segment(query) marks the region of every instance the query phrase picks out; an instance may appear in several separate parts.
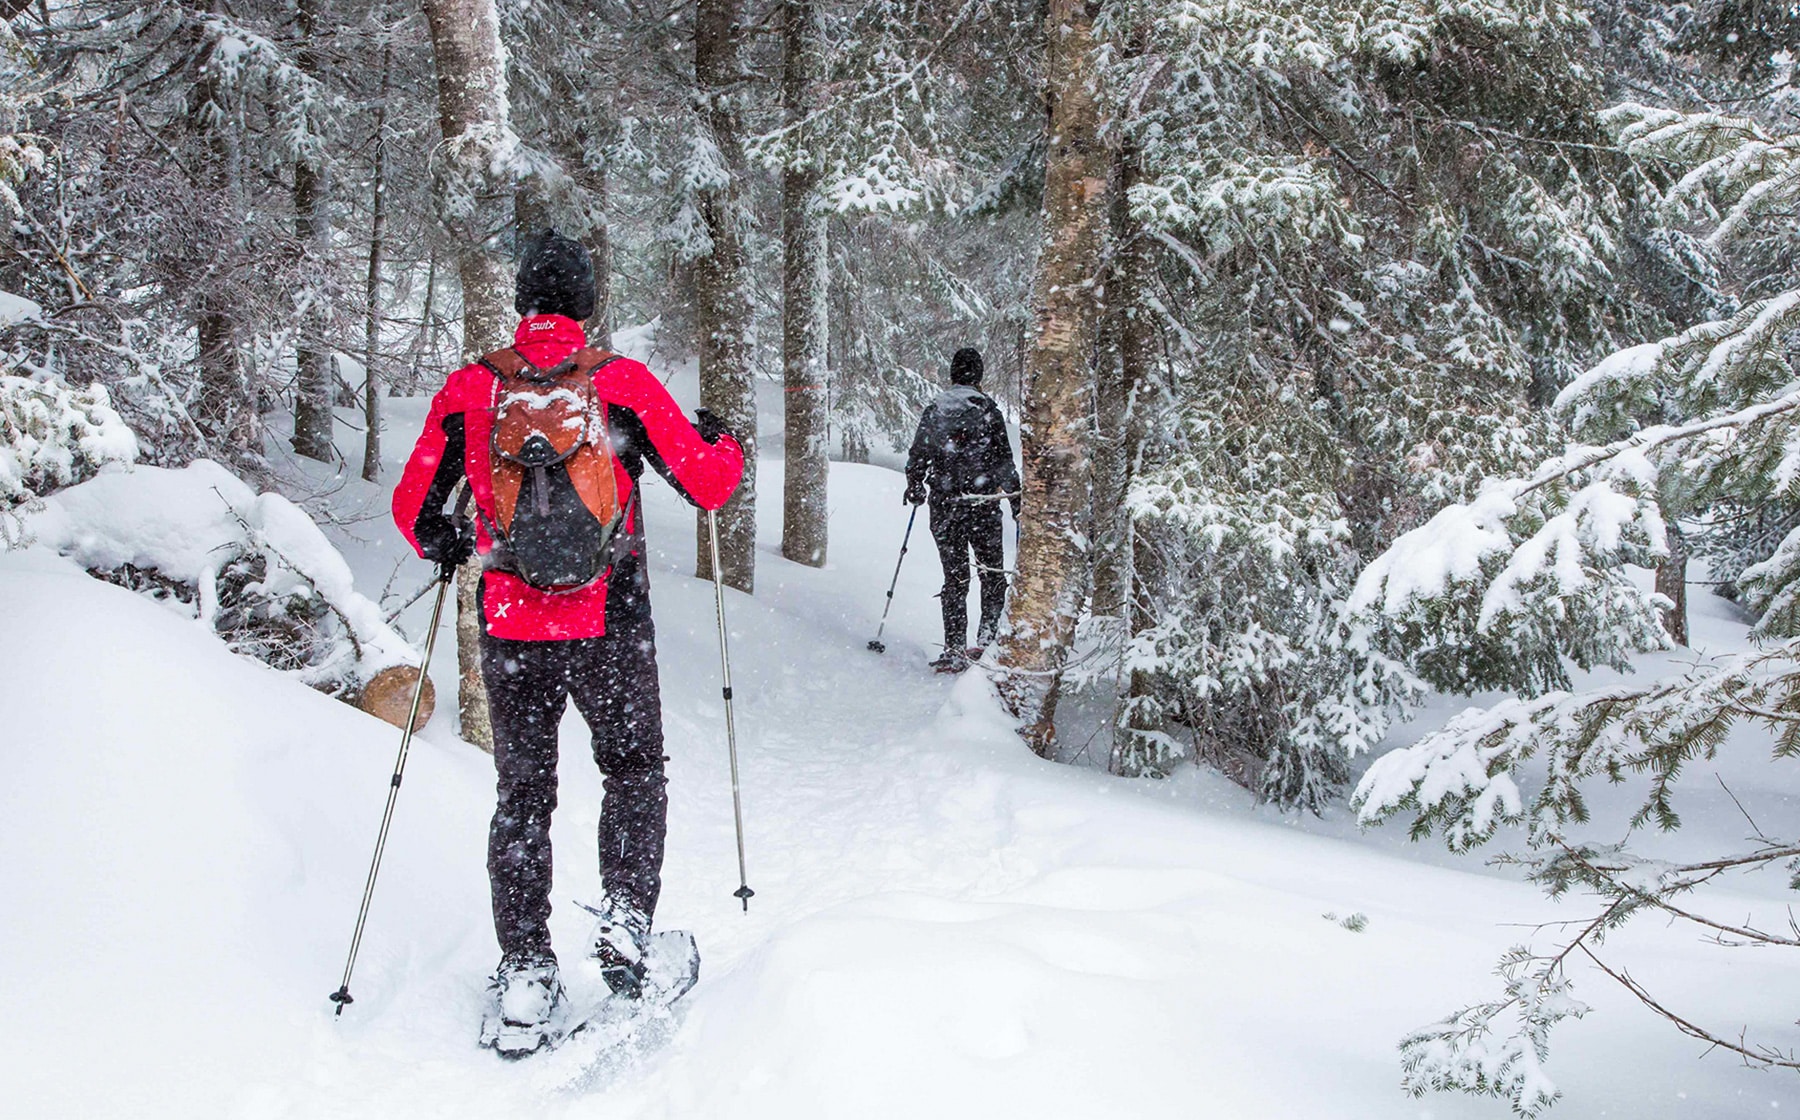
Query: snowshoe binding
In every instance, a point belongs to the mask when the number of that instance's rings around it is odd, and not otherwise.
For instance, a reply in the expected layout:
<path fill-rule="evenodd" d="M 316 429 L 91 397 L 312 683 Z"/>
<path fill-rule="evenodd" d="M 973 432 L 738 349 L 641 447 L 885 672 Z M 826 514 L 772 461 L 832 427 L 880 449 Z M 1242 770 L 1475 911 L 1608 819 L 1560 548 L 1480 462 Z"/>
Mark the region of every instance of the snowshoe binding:
<path fill-rule="evenodd" d="M 563 1033 L 564 994 L 555 958 L 539 953 L 510 954 L 503 959 L 489 985 L 490 1005 L 482 1023 L 481 1044 L 510 1059 L 522 1058 L 557 1042 Z"/>
<path fill-rule="evenodd" d="M 643 993 L 646 971 L 646 961 L 651 939 L 650 918 L 630 906 L 607 898 L 598 907 L 577 903 L 596 917 L 589 956 L 600 964 L 603 976 L 613 994 L 632 999 L 639 998 Z"/>
<path fill-rule="evenodd" d="M 965 671 L 969 665 L 969 660 L 962 651 L 954 650 L 947 650 L 936 659 L 929 663 L 929 667 L 941 674 L 959 674 Z"/>

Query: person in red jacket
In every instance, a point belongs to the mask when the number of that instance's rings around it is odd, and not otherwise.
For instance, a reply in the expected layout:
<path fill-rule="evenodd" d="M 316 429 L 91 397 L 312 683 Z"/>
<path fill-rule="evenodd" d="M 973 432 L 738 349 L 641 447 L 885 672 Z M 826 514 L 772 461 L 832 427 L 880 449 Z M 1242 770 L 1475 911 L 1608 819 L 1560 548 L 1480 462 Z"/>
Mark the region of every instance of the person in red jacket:
<path fill-rule="evenodd" d="M 453 372 L 437 395 L 393 497 L 394 520 L 422 557 L 449 565 L 482 555 L 480 660 L 490 708 L 498 782 L 488 853 L 495 930 L 503 955 L 492 986 L 497 1008 L 516 1036 L 549 1024 L 562 997 L 548 926 L 552 872 L 549 824 L 556 802 L 557 727 L 570 697 L 591 731 L 594 758 L 605 778 L 598 842 L 603 897 L 590 954 L 598 958 L 615 992 L 637 994 L 661 881 L 667 807 L 659 688 L 641 513 L 634 493 L 646 462 L 700 509 L 718 509 L 742 478 L 743 450 L 723 424 L 704 409 L 689 423 L 658 379 L 640 362 L 609 356 L 590 375 L 603 419 L 622 522 L 611 546 L 612 566 L 587 585 L 542 590 L 527 583 L 497 546 L 493 438 L 500 381 L 496 369 L 520 359 L 543 371 L 589 352 L 581 322 L 593 312 L 595 293 L 591 260 L 580 244 L 547 230 L 530 244 L 521 261 L 514 305 L 522 316 L 511 348 Z M 473 529 L 444 509 L 464 479 L 475 509 Z"/>

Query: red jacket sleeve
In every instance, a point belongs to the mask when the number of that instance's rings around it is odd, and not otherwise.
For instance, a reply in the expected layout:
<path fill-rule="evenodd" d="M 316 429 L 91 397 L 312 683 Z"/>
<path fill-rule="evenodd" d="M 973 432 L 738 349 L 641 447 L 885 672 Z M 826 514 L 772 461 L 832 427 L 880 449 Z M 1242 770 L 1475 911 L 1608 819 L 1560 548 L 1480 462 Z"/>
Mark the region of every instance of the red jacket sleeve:
<path fill-rule="evenodd" d="M 428 494 L 443 462 L 448 442 L 444 424 L 445 417 L 457 409 L 453 405 L 458 375 L 453 376 L 434 397 L 422 430 L 392 496 L 392 513 L 397 526 L 416 551 L 423 555 L 416 536 L 416 527 Z M 462 464 L 452 464 L 460 472 Z"/>
<path fill-rule="evenodd" d="M 705 442 L 661 383 L 642 363 L 625 359 L 607 364 L 596 373 L 596 385 L 602 397 L 630 408 L 640 419 L 650 442 L 681 486 L 701 508 L 713 510 L 723 506 L 737 488 L 744 470 L 744 452 L 736 439 L 723 435 L 715 445 Z"/>

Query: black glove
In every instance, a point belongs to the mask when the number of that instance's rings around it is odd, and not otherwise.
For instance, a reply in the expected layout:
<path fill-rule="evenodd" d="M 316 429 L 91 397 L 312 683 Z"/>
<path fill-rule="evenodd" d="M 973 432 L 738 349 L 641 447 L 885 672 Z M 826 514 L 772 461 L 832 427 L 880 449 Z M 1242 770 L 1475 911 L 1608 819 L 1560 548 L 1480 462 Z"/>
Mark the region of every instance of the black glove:
<path fill-rule="evenodd" d="M 904 502 L 915 505 L 922 504 L 927 500 L 926 487 L 922 481 L 909 481 L 905 490 L 903 497 Z"/>
<path fill-rule="evenodd" d="M 466 520 L 454 520 L 441 514 L 420 516 L 415 525 L 415 535 L 424 558 L 436 562 L 447 569 L 451 569 L 467 561 L 475 551 L 475 536 L 472 528 Z"/>
<path fill-rule="evenodd" d="M 695 426 L 702 439 L 710 444 L 716 444 L 722 436 L 734 435 L 722 419 L 709 409 L 701 408 L 695 412 Z"/>
<path fill-rule="evenodd" d="M 1018 497 L 1010 498 L 1010 504 L 1012 517 L 1015 523 L 1019 522 L 1022 506 L 1022 499 Z"/>

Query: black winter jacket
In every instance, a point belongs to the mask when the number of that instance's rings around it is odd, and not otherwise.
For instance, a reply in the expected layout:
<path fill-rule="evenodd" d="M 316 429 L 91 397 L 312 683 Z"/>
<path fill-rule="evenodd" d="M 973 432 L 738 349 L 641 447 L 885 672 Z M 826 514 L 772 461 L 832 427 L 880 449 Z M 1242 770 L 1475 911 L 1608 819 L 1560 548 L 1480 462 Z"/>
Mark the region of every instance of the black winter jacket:
<path fill-rule="evenodd" d="M 942 393 L 926 407 L 911 447 L 906 469 L 909 488 L 928 483 L 933 501 L 970 494 L 1019 493 L 1020 478 L 1014 462 L 1004 420 L 996 403 L 973 386 L 955 385 Z"/>

